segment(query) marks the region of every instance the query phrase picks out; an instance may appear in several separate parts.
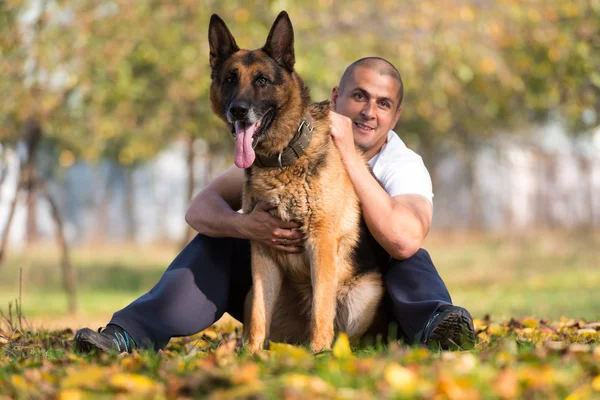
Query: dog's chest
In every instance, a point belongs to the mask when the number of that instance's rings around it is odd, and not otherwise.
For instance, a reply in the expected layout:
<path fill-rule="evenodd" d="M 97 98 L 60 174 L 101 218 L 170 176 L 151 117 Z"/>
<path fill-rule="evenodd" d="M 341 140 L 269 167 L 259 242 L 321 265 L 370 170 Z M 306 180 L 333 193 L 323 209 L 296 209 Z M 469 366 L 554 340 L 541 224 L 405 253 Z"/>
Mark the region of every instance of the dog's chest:
<path fill-rule="evenodd" d="M 308 225 L 312 214 L 312 205 L 318 195 L 317 188 L 311 185 L 311 181 L 308 177 L 291 176 L 284 174 L 276 176 L 255 176 L 247 182 L 246 189 L 244 192 L 244 212 L 250 212 L 258 202 L 265 201 L 277 206 L 270 211 L 271 214 L 285 221 L 295 221 L 304 223 L 303 230 L 308 229 Z"/>

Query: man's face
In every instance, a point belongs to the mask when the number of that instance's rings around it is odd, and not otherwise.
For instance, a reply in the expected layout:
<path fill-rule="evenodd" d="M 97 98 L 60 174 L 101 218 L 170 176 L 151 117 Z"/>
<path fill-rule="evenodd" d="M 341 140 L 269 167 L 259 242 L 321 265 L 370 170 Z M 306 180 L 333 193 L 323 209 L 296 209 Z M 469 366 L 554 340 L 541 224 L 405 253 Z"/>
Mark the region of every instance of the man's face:
<path fill-rule="evenodd" d="M 346 83 L 344 88 L 340 91 L 338 87 L 333 88 L 331 103 L 334 111 L 347 117 L 353 121 L 353 131 L 355 144 L 364 151 L 366 157 L 369 158 L 376 154 L 386 141 L 388 131 L 395 126 L 400 115 L 401 109 L 398 105 L 398 93 L 400 85 L 396 80 L 387 75 L 380 74 L 377 70 L 361 66 L 357 66 L 352 76 Z"/>

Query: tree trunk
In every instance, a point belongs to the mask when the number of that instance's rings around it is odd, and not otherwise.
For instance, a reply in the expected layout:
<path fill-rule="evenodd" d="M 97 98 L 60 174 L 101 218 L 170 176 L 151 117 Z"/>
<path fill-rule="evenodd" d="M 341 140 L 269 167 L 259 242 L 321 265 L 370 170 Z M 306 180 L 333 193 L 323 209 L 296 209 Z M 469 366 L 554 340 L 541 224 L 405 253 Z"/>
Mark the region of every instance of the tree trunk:
<path fill-rule="evenodd" d="M 0 246 L 0 266 L 5 256 L 8 244 L 9 234 L 10 236 L 10 230 L 15 212 L 19 194 L 20 192 L 20 182 L 18 182 L 16 187 L 15 194 L 10 206 L 8 217 L 2 236 L 2 240 Z"/>
<path fill-rule="evenodd" d="M 26 205 L 27 209 L 26 238 L 26 246 L 29 247 L 38 241 L 37 212 L 36 183 L 36 165 L 37 153 L 39 142 L 42 136 L 42 132 L 39 120 L 33 117 L 29 117 L 25 122 L 21 133 L 21 137 L 25 144 L 27 149 L 26 160 L 22 172 L 22 178 L 23 186 L 27 193 Z"/>
<path fill-rule="evenodd" d="M 467 184 L 471 194 L 470 214 L 469 223 L 469 229 L 476 231 L 481 231 L 483 228 L 483 213 L 481 189 L 477 177 L 477 168 L 475 160 L 476 150 L 474 146 L 469 146 L 466 150 L 465 161 Z"/>
<path fill-rule="evenodd" d="M 40 189 L 50 205 L 53 219 L 55 224 L 55 233 L 57 241 L 61 251 L 61 265 L 63 277 L 63 285 L 68 297 L 68 312 L 73 315 L 77 313 L 77 294 L 75 273 L 70 260 L 68 244 L 64 235 L 64 229 L 60 213 L 58 207 L 45 186 L 40 185 Z"/>
<path fill-rule="evenodd" d="M 133 174 L 133 170 L 127 167 L 124 172 L 125 176 L 125 183 L 126 187 L 125 198 L 126 227 L 127 240 L 132 243 L 135 243 L 137 234 L 135 217 L 134 196 Z"/>
<path fill-rule="evenodd" d="M 186 141 L 188 146 L 188 150 L 186 162 L 187 169 L 188 175 L 187 174 L 186 190 L 186 199 L 189 203 L 194 195 L 196 175 L 195 172 L 195 161 L 196 157 L 195 150 L 195 138 L 191 134 L 186 137 Z M 181 248 L 185 247 L 190 240 L 193 234 L 193 229 L 186 224 L 185 231 L 179 246 Z"/>

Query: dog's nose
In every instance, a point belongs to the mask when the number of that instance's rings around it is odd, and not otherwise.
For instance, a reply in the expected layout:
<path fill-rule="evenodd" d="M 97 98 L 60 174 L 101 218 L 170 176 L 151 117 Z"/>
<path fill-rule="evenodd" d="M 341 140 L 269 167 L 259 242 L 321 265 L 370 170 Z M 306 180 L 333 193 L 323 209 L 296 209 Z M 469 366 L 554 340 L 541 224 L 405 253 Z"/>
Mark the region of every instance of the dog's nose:
<path fill-rule="evenodd" d="M 230 112 L 233 116 L 233 117 L 237 119 L 241 119 L 245 118 L 249 111 L 249 106 L 246 102 L 240 101 L 236 101 L 231 104 L 230 108 Z"/>

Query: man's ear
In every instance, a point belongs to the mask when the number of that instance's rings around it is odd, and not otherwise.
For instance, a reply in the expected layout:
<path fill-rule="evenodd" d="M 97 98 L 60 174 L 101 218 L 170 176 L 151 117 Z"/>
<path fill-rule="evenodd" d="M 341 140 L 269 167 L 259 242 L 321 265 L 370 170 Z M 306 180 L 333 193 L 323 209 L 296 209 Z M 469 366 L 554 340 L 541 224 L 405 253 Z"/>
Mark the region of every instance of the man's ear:
<path fill-rule="evenodd" d="M 337 102 L 339 95 L 339 90 L 338 86 L 334 86 L 332 90 L 332 92 L 330 100 L 330 108 L 334 111 L 336 111 L 337 106 Z"/>
<path fill-rule="evenodd" d="M 293 28 L 288 14 L 283 10 L 278 16 L 272 26 L 265 44 L 262 49 L 282 66 L 291 72 L 293 70 L 295 62 L 294 45 L 294 39 Z"/>
<path fill-rule="evenodd" d="M 213 14 L 210 21 L 209 28 L 210 65 L 213 70 L 222 62 L 234 53 L 238 51 L 239 49 L 233 36 L 227 27 L 225 23 L 217 14 Z"/>
<path fill-rule="evenodd" d="M 394 126 L 396 125 L 398 121 L 402 110 L 402 106 L 399 106 L 395 113 L 394 122 Z"/>

